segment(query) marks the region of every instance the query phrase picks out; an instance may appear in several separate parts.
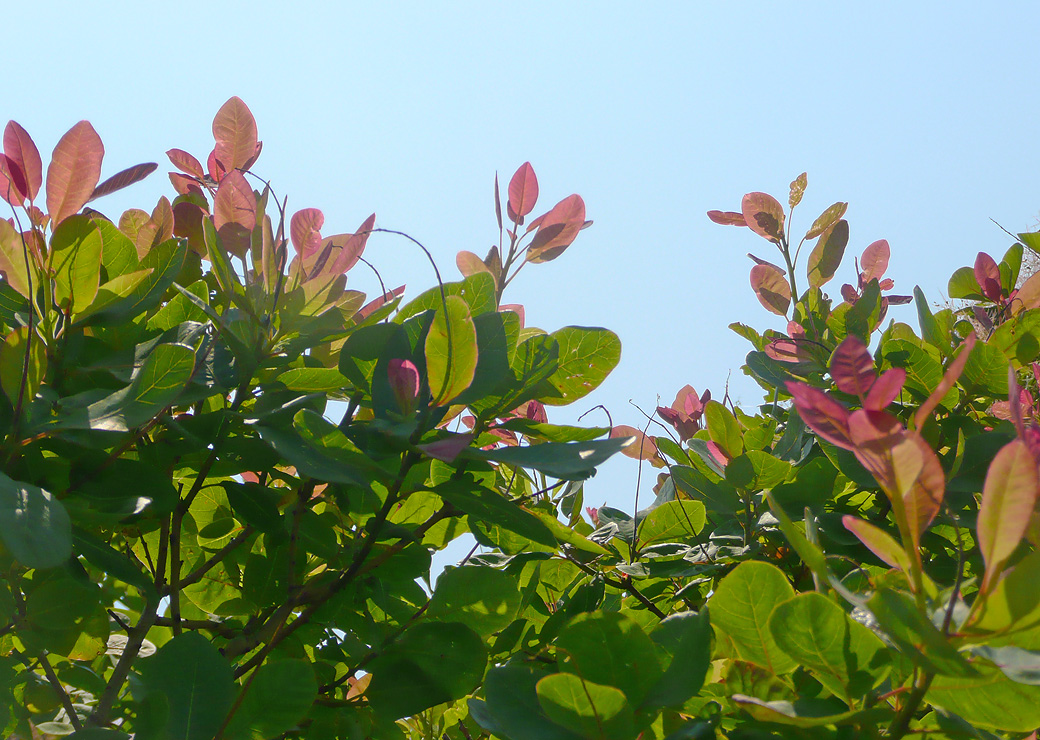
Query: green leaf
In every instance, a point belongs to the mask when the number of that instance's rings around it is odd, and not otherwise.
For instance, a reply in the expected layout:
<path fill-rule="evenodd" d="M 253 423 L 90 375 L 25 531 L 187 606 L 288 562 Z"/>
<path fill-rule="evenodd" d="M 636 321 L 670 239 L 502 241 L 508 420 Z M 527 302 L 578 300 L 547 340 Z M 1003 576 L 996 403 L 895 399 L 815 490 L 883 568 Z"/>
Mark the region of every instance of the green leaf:
<path fill-rule="evenodd" d="M 971 652 L 976 655 L 980 655 L 996 665 L 1008 678 L 1017 683 L 1027 684 L 1036 686 L 1040 684 L 1040 655 L 1037 651 L 1025 650 L 1012 645 L 997 647 L 986 645 L 972 647 Z"/>
<path fill-rule="evenodd" d="M 561 673 L 548 676 L 537 683 L 538 700 L 545 714 L 556 723 L 570 730 L 580 733 L 582 737 L 609 740 L 630 740 L 635 734 L 634 715 L 622 692 L 613 687 L 600 685 L 571 674 Z"/>
<path fill-rule="evenodd" d="M 535 422 L 529 419 L 521 418 L 512 418 L 496 425 L 496 428 L 520 433 L 528 437 L 557 443 L 590 441 L 609 434 L 610 429 L 602 427 L 582 427 Z"/>
<path fill-rule="evenodd" d="M 559 396 L 543 399 L 547 405 L 562 406 L 584 397 L 598 387 L 619 362 L 621 354 L 621 344 L 616 334 L 604 328 L 566 327 L 551 334 L 559 346 L 559 364 L 555 372 L 549 377 L 549 381 L 559 392 Z"/>
<path fill-rule="evenodd" d="M 281 659 L 265 663 L 257 671 L 250 684 L 241 707 L 235 716 L 232 728 L 247 727 L 252 733 L 252 737 L 275 738 L 292 729 L 305 717 L 317 696 L 318 687 L 312 666 L 304 660 Z"/>
<path fill-rule="evenodd" d="M 1033 586 L 1040 578 L 1040 552 L 1034 551 L 1026 556 L 986 594 L 970 625 L 971 631 L 990 632 L 1001 632 L 1013 629 L 1025 629 L 1040 623 L 1040 591 Z"/>
<path fill-rule="evenodd" d="M 857 336 L 866 341 L 880 322 L 882 304 L 880 288 L 876 277 L 864 288 L 862 294 L 848 310 L 844 318 L 846 333 Z"/>
<path fill-rule="evenodd" d="M 430 622 L 414 625 L 379 655 L 371 664 L 372 679 L 365 694 L 376 713 L 392 719 L 415 715 L 430 707 L 466 696 L 476 687 L 483 676 L 487 661 L 486 647 L 480 637 L 464 624 Z"/>
<path fill-rule="evenodd" d="M 630 443 L 630 438 L 620 438 L 585 442 L 565 443 L 548 443 L 518 447 L 505 447 L 488 450 L 468 448 L 461 455 L 471 459 L 479 459 L 536 470 L 560 480 L 581 480 L 596 474 L 594 469 Z"/>
<path fill-rule="evenodd" d="M 546 675 L 532 667 L 519 663 L 510 663 L 490 669 L 484 683 L 484 694 L 486 698 L 486 709 L 496 727 L 488 727 L 479 715 L 473 715 L 481 726 L 496 734 L 500 732 L 511 740 L 581 740 L 581 736 L 551 721 L 542 708 L 536 689 L 537 683 Z M 471 710 L 474 702 L 471 698 L 470 702 Z"/>
<path fill-rule="evenodd" d="M 705 506 L 700 501 L 678 500 L 664 503 L 656 507 L 640 521 L 639 538 L 646 545 L 664 542 L 686 542 L 691 540 L 703 529 L 706 519 Z"/>
<path fill-rule="evenodd" d="M 13 406 L 18 404 L 18 399 L 21 394 L 23 409 L 36 395 L 46 375 L 47 367 L 47 354 L 46 347 L 38 335 L 25 326 L 17 326 L 0 342 L 0 386 Z M 31 345 L 27 346 L 27 340 L 31 340 Z"/>
<path fill-rule="evenodd" d="M 890 715 L 888 711 L 882 709 L 841 711 L 842 707 L 837 702 L 808 698 L 795 701 L 767 701 L 735 693 L 731 698 L 735 703 L 750 714 L 753 718 L 762 722 L 806 728 L 857 723 L 878 724 Z"/>
<path fill-rule="evenodd" d="M 105 313 L 107 309 L 118 305 L 125 299 L 133 295 L 144 282 L 152 273 L 152 269 L 145 269 L 120 275 L 99 286 L 97 294 L 93 302 L 77 315 L 77 323 L 96 315 Z M 173 325 L 160 328 L 169 329 Z"/>
<path fill-rule="evenodd" d="M 476 330 L 467 305 L 463 299 L 457 296 L 448 296 L 446 306 L 436 311 L 425 342 L 426 371 L 434 405 L 440 406 L 445 405 L 469 387 L 474 377 L 478 361 Z"/>
<path fill-rule="evenodd" d="M 438 578 L 425 616 L 432 621 L 463 623 L 480 635 L 485 636 L 503 629 L 513 621 L 520 606 L 521 599 L 516 580 L 505 572 L 482 566 L 465 566 L 445 569 Z"/>
<path fill-rule="evenodd" d="M 55 289 L 54 299 L 60 308 L 67 309 L 74 316 L 84 311 L 94 300 L 100 284 L 102 244 L 102 237 L 95 223 L 85 215 L 76 215 L 65 219 L 56 227 L 51 239 L 52 267 L 54 271 Z"/>
<path fill-rule="evenodd" d="M 26 602 L 26 617 L 33 626 L 48 630 L 65 630 L 71 628 L 79 621 L 90 615 L 98 605 L 98 589 L 92 586 L 88 587 L 68 577 L 61 577 L 45 582 L 30 593 Z"/>
<path fill-rule="evenodd" d="M 160 344 L 149 355 L 146 361 L 134 374 L 130 385 L 89 406 L 84 412 L 57 421 L 56 425 L 60 428 L 124 431 L 144 425 L 167 407 L 173 405 L 191 379 L 195 369 L 194 351 L 184 344 Z"/>
<path fill-rule="evenodd" d="M 462 299 L 467 306 L 472 317 L 497 310 L 495 280 L 488 272 L 479 272 L 460 281 L 443 284 L 443 297 L 455 296 Z M 444 303 L 440 286 L 435 286 L 420 295 L 402 307 L 395 318 L 396 322 L 401 323 L 406 319 L 428 310 L 443 310 Z"/>
<path fill-rule="evenodd" d="M 951 299 L 964 299 L 978 301 L 985 300 L 976 278 L 972 267 L 965 266 L 956 270 L 950 279 L 948 285 L 948 293 Z"/>
<path fill-rule="evenodd" d="M 309 409 L 304 409 L 296 413 L 292 430 L 257 425 L 257 429 L 263 439 L 271 445 L 302 473 L 323 481 L 369 486 L 372 476 L 385 472 L 358 449 L 342 432 L 316 412 Z"/>
<path fill-rule="evenodd" d="M 740 564 L 721 581 L 709 602 L 712 625 L 731 638 L 738 656 L 742 659 L 768 669 L 778 676 L 794 669 L 798 663 L 779 648 L 768 630 L 769 617 L 776 606 L 794 596 L 794 590 L 781 570 L 768 563 L 749 561 Z"/>
<path fill-rule="evenodd" d="M 906 654 L 914 657 L 930 671 L 943 675 L 962 676 L 976 676 L 977 672 L 967 660 L 930 621 L 919 611 L 911 598 L 905 594 L 886 588 L 880 588 L 868 600 L 866 606 L 873 614 L 888 637 Z"/>
<path fill-rule="evenodd" d="M 514 355 L 519 332 L 519 317 L 511 311 L 485 313 L 472 317 L 477 336 L 477 346 L 478 360 L 473 381 L 467 389 L 455 399 L 455 403 L 461 404 L 479 400 L 489 395 L 502 392 L 514 379 L 510 364 L 510 358 Z"/>
<path fill-rule="evenodd" d="M 984 593 L 991 588 L 1007 560 L 1015 551 L 1027 531 L 1036 501 L 1038 488 L 1037 459 L 1025 441 L 1014 439 L 998 452 L 988 469 L 977 519 L 977 541 L 986 566 L 980 590 Z"/>
<path fill-rule="evenodd" d="M 813 672 L 824 686 L 848 703 L 863 696 L 885 677 L 884 664 L 888 662 L 885 645 L 868 628 L 850 619 L 842 608 L 820 593 L 802 593 L 776 606 L 768 622 L 770 634 L 778 646 L 799 664 Z"/>
<path fill-rule="evenodd" d="M 933 315 L 925 297 L 919 286 L 914 287 L 914 302 L 917 310 L 922 339 L 939 349 L 942 354 L 947 356 L 951 354 L 952 348 L 949 335 L 944 333 Z"/>
<path fill-rule="evenodd" d="M 131 736 L 125 733 L 115 730 L 96 728 L 85 728 L 67 736 L 68 740 L 130 740 Z"/>
<path fill-rule="evenodd" d="M 751 450 L 743 454 L 733 458 L 725 468 L 725 479 L 736 487 L 751 490 L 769 490 L 785 481 L 791 470 L 791 464 L 760 450 Z"/>
<path fill-rule="evenodd" d="M 1017 683 L 1009 679 L 996 667 L 979 666 L 977 678 L 939 676 L 935 679 L 927 695 L 928 702 L 958 715 L 976 727 L 987 729 L 1015 732 L 1030 732 L 1040 726 L 1040 686 Z"/>
<path fill-rule="evenodd" d="M 558 520 L 555 515 L 538 508 L 534 508 L 530 512 L 539 519 L 553 534 L 560 543 L 570 545 L 579 550 L 596 555 L 610 555 L 611 552 L 599 544 L 588 539 Z"/>
<path fill-rule="evenodd" d="M 669 665 L 657 681 L 652 685 L 643 701 L 643 706 L 650 707 L 678 706 L 697 694 L 703 686 L 710 665 L 712 636 L 708 611 L 705 607 L 699 613 L 681 612 L 670 615 L 660 622 L 650 636 L 658 648 L 670 657 Z"/>
<path fill-rule="evenodd" d="M 310 367 L 291 369 L 277 376 L 277 382 L 281 383 L 289 390 L 305 392 L 324 392 L 343 391 L 350 388 L 350 383 L 344 375 L 336 368 L 321 368 Z"/>
<path fill-rule="evenodd" d="M 509 502 L 498 493 L 463 479 L 450 480 L 436 486 L 433 490 L 446 501 L 467 514 L 470 519 L 497 525 L 522 537 L 555 550 L 558 546 L 558 542 L 550 529 L 537 517 L 517 504 Z"/>
<path fill-rule="evenodd" d="M 34 485 L 13 480 L 0 472 L 0 538 L 13 556 L 26 567 L 39 569 L 56 567 L 69 559 L 72 554 L 72 537 L 71 522 L 63 504 L 46 491 Z"/>
<path fill-rule="evenodd" d="M 199 633 L 189 632 L 176 636 L 141 666 L 144 682 L 149 691 L 163 695 L 169 703 L 169 715 L 164 737 L 174 740 L 211 740 L 222 724 L 232 702 L 234 686 L 231 666 L 212 643 Z"/>
<path fill-rule="evenodd" d="M 151 329 L 168 330 L 187 321 L 193 321 L 203 323 L 207 320 L 207 315 L 204 311 L 182 294 L 177 294 L 149 319 L 147 326 Z M 199 280 L 186 287 L 185 290 L 195 296 L 204 303 L 209 304 L 209 288 L 204 280 Z"/>
<path fill-rule="evenodd" d="M 704 415 L 707 422 L 707 428 L 711 440 L 717 444 L 729 458 L 735 458 L 743 452 L 743 445 L 739 423 L 736 418 L 727 408 L 717 401 L 711 400 L 705 407 Z"/>
<path fill-rule="evenodd" d="M 976 343 L 975 347 L 968 358 L 961 377 L 961 384 L 974 391 L 987 394 L 992 397 L 1003 398 L 1008 397 L 1008 369 L 1009 361 L 1000 348 L 993 344 L 981 342 Z"/>
<path fill-rule="evenodd" d="M 227 495 L 229 503 L 237 518 L 263 532 L 273 534 L 283 531 L 283 518 L 278 506 L 281 497 L 277 490 L 251 482 L 223 481 L 222 485 Z"/>
<path fill-rule="evenodd" d="M 808 280 L 810 287 L 820 287 L 832 279 L 842 260 L 849 237 L 849 228 L 847 220 L 841 219 L 831 225 L 821 234 L 820 238 L 808 259 L 807 268 Z"/>
<path fill-rule="evenodd" d="M 135 587 L 147 598 L 155 594 L 154 582 L 127 557 L 119 553 L 104 541 L 87 531 L 77 527 L 73 530 L 72 537 L 76 554 L 84 556 L 87 561 L 107 574 Z"/>

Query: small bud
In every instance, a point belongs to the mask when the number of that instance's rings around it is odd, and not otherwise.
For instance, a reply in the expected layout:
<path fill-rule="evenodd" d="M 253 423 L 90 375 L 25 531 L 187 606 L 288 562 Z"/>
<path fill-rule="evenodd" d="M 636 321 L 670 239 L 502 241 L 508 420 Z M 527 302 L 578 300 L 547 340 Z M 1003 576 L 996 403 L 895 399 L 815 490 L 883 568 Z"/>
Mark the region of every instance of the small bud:
<path fill-rule="evenodd" d="M 414 363 L 408 360 L 392 359 L 388 365 L 388 374 L 391 387 L 398 405 L 402 412 L 406 415 L 410 415 L 415 409 L 420 387 L 419 373 Z"/>

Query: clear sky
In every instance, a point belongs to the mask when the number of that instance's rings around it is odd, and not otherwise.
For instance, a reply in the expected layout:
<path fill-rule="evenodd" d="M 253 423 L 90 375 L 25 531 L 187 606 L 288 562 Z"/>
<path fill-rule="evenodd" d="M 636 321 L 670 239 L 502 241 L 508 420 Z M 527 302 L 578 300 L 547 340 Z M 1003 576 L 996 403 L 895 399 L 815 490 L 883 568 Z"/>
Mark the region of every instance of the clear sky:
<path fill-rule="evenodd" d="M 770 245 L 746 231 L 715 226 L 704 215 L 708 209 L 738 210 L 742 193 L 762 189 L 785 201 L 789 181 L 808 170 L 809 189 L 795 216 L 796 232 L 833 201 L 850 201 L 851 246 L 831 292 L 853 277 L 850 258 L 879 237 L 890 240 L 896 293 L 920 284 L 930 301 L 941 301 L 950 274 L 984 248 L 998 258 L 1011 242 L 989 219 L 1017 232 L 1036 225 L 1040 211 L 1037 141 L 1040 3 L 894 2 L 851 3 L 379 2 L 40 2 L 5 6 L 3 118 L 17 119 L 33 136 L 46 157 L 64 130 L 86 117 L 106 142 L 105 176 L 139 161 L 160 161 L 161 172 L 127 193 L 95 204 L 111 216 L 171 193 L 163 151 L 178 146 L 204 158 L 212 146 L 211 118 L 228 96 L 239 95 L 253 110 L 265 148 L 256 169 L 289 197 L 290 208 L 319 207 L 326 215 L 326 233 L 352 231 L 374 210 L 379 226 L 407 231 L 431 248 L 445 273 L 457 277 L 453 256 L 462 248 L 483 254 L 497 237 L 491 189 L 496 170 L 504 181 L 528 159 L 539 176 L 544 209 L 574 191 L 583 195 L 593 226 L 556 262 L 532 266 L 507 290 L 506 301 L 526 303 L 528 323 L 550 330 L 569 324 L 606 326 L 621 335 L 622 363 L 600 390 L 571 409 L 551 412 L 550 420 L 565 423 L 599 402 L 609 406 L 617 423 L 641 424 L 630 400 L 649 410 L 687 383 L 721 397 L 725 383 L 746 406 L 760 400 L 756 387 L 739 370 L 749 346 L 726 328 L 733 321 L 780 329 L 784 324 L 761 308 L 748 286 L 748 250 L 772 260 Z M 412 295 L 432 284 L 433 276 L 419 254 L 401 239 L 378 235 L 365 252 L 393 285 L 407 282 Z M 611 462 L 586 488 L 586 502 L 631 509 L 637 467 Z M 359 268 L 351 285 L 372 292 L 376 283 Z M 912 305 L 889 315 L 917 326 Z"/>

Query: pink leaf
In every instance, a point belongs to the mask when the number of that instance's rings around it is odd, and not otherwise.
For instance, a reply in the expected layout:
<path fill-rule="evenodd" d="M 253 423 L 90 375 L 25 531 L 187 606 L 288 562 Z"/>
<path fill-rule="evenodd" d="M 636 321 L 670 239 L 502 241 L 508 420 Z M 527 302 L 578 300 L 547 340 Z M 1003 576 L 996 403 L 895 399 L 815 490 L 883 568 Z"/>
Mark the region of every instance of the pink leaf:
<path fill-rule="evenodd" d="M 535 263 L 549 262 L 559 256 L 574 240 L 585 224 L 585 203 L 579 195 L 575 194 L 562 200 L 541 218 L 538 230 L 532 240 L 527 252 L 527 261 Z"/>
<path fill-rule="evenodd" d="M 832 355 L 830 362 L 830 372 L 839 390 L 857 396 L 861 399 L 866 396 L 877 377 L 875 372 L 873 359 L 863 342 L 857 336 L 850 335 L 845 338 Z"/>
<path fill-rule="evenodd" d="M 324 222 L 323 212 L 315 208 L 306 208 L 297 212 L 291 217 L 290 226 L 290 235 L 292 243 L 297 253 L 305 259 L 320 249 L 322 240 L 320 230 Z"/>
<path fill-rule="evenodd" d="M 934 451 L 920 435 L 914 432 L 906 432 L 907 441 L 906 450 L 912 443 L 920 455 L 921 467 L 908 491 L 903 495 L 903 503 L 915 552 L 919 550 L 920 537 L 934 519 L 941 507 L 945 492 L 945 476 L 940 462 Z M 894 465 L 899 476 L 899 465 L 902 461 L 901 454 L 905 448 L 901 447 L 893 451 Z"/>
<path fill-rule="evenodd" d="M 172 164 L 184 173 L 201 180 L 206 176 L 201 164 L 196 158 L 187 152 L 175 148 L 167 151 L 166 153 Z"/>
<path fill-rule="evenodd" d="M 414 363 L 408 360 L 396 359 L 391 359 L 388 364 L 388 373 L 390 385 L 400 410 L 407 415 L 415 410 L 415 403 L 418 397 L 420 389 L 420 376 L 417 368 Z"/>
<path fill-rule="evenodd" d="M 850 436 L 848 410 L 821 390 L 800 382 L 788 381 L 785 386 L 791 395 L 800 417 L 814 432 L 827 441 L 846 449 L 854 449 Z"/>
<path fill-rule="evenodd" d="M 229 169 L 222 161 L 218 159 L 217 151 L 215 148 L 210 154 L 207 160 L 208 175 L 211 180 L 218 183 L 222 181 Z"/>
<path fill-rule="evenodd" d="M 863 402 L 864 407 L 869 410 L 882 410 L 894 401 L 899 395 L 905 382 L 906 376 L 905 370 L 901 368 L 890 368 L 881 375 L 871 387 L 869 392 Z"/>
<path fill-rule="evenodd" d="M 708 218 L 716 224 L 746 227 L 748 224 L 743 214 L 735 212 L 726 212 L 718 210 L 712 210 L 707 212 Z"/>
<path fill-rule="evenodd" d="M 984 296 L 995 303 L 1001 299 L 1003 293 L 999 267 L 992 257 L 984 252 L 979 252 L 974 265 L 974 274 Z"/>
<path fill-rule="evenodd" d="M 939 384 L 914 414 L 914 425 L 915 429 L 921 429 L 926 422 L 928 418 L 960 376 L 975 345 L 976 341 L 974 334 L 969 334 L 962 344 L 962 348 L 954 361 L 950 363 Z"/>
<path fill-rule="evenodd" d="M 861 285 L 866 285 L 873 279 L 881 279 L 888 267 L 890 256 L 890 248 L 887 240 L 881 239 L 867 246 L 860 257 Z"/>
<path fill-rule="evenodd" d="M 610 438 L 615 439 L 633 437 L 634 441 L 622 450 L 623 455 L 638 460 L 650 461 L 658 457 L 658 450 L 656 444 L 652 438 L 636 428 L 626 425 L 617 425 L 612 428 Z"/>
<path fill-rule="evenodd" d="M 529 162 L 525 162 L 515 173 L 511 179 L 508 188 L 508 205 L 507 209 L 511 220 L 517 223 L 532 211 L 538 198 L 538 183 L 534 170 Z"/>
<path fill-rule="evenodd" d="M 744 195 L 742 202 L 742 213 L 746 223 L 752 231 L 775 243 L 779 243 L 782 237 L 785 219 L 784 211 L 781 204 L 773 197 L 765 193 L 754 192 Z"/>
<path fill-rule="evenodd" d="M 474 434 L 466 434 L 452 434 L 448 437 L 429 443 L 417 445 L 417 448 L 430 457 L 451 464 L 463 450 L 467 448 L 474 439 Z"/>
<path fill-rule="evenodd" d="M 383 306 L 399 298 L 404 292 L 406 285 L 401 285 L 399 287 L 387 292 L 382 296 L 375 299 L 361 308 L 358 312 L 358 321 L 363 320 Z"/>
<path fill-rule="evenodd" d="M 46 203 L 53 226 L 57 227 L 64 219 L 79 212 L 89 199 L 100 178 L 104 149 L 101 139 L 87 121 L 80 121 L 64 135 L 55 147 L 47 173 L 47 190 Z"/>
<path fill-rule="evenodd" d="M 330 270 L 332 274 L 342 274 L 348 272 L 359 260 L 363 253 L 374 226 L 376 215 L 373 213 L 368 217 L 354 234 L 349 235 L 334 257 Z"/>
<path fill-rule="evenodd" d="M 0 155 L 0 196 L 9 204 L 17 206 L 24 204 L 28 187 L 24 175 L 16 164 L 5 155 Z"/>
<path fill-rule="evenodd" d="M 777 315 L 786 316 L 791 300 L 790 286 L 783 271 L 773 265 L 759 264 L 753 267 L 750 274 L 751 285 L 761 304 L 768 310 Z"/>
<path fill-rule="evenodd" d="M 194 193 L 204 198 L 202 189 L 196 180 L 190 176 L 179 173 L 169 172 L 168 176 L 174 188 L 178 194 L 185 195 L 190 193 Z"/>
<path fill-rule="evenodd" d="M 227 224 L 236 224 L 251 232 L 256 223 L 256 197 L 242 173 L 238 171 L 230 171 L 221 182 L 214 199 L 213 210 L 214 227 L 219 231 Z"/>
<path fill-rule="evenodd" d="M 482 272 L 492 274 L 490 270 L 481 258 L 477 254 L 464 250 L 458 252 L 456 259 L 456 264 L 461 274 L 466 277 Z"/>
<path fill-rule="evenodd" d="M 88 202 L 122 189 L 141 181 L 157 169 L 158 165 L 154 163 L 143 163 L 125 169 L 108 178 L 94 189 L 90 195 Z"/>
<path fill-rule="evenodd" d="M 986 592 L 993 585 L 1004 564 L 1018 546 L 1026 532 L 1037 498 L 1038 491 L 1037 460 L 1025 442 L 1016 438 L 1003 447 L 993 459 L 986 476 L 977 523 L 978 542 L 986 565 L 981 591 Z"/>
<path fill-rule="evenodd" d="M 38 149 L 29 134 L 16 122 L 10 121 L 5 129 L 3 143 L 4 153 L 24 176 L 27 187 L 26 197 L 31 200 L 35 199 L 43 183 L 42 162 Z"/>
<path fill-rule="evenodd" d="M 1012 314 L 1016 315 L 1023 310 L 1031 309 L 1040 307 L 1040 271 L 1030 276 L 1015 293 L 1012 303 Z"/>
<path fill-rule="evenodd" d="M 220 108 L 213 121 L 212 130 L 216 144 L 214 151 L 215 157 L 227 171 L 244 167 L 256 156 L 258 144 L 255 119 L 244 102 L 239 97 L 232 97 Z"/>

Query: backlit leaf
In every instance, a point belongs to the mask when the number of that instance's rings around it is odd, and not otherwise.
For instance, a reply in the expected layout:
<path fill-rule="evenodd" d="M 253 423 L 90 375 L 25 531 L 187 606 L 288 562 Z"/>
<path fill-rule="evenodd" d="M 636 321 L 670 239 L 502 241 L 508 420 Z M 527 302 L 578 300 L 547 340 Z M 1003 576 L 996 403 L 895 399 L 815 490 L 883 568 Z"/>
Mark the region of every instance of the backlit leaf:
<path fill-rule="evenodd" d="M 172 164 L 183 172 L 201 180 L 205 178 L 206 174 L 200 162 L 192 155 L 182 150 L 174 148 L 167 151 L 166 153 Z"/>
<path fill-rule="evenodd" d="M 87 121 L 80 121 L 60 139 L 53 152 L 52 159 L 47 172 L 47 208 L 52 222 L 56 227 L 67 217 L 77 213 L 88 201 L 100 178 L 104 148 L 100 138 Z"/>
<path fill-rule="evenodd" d="M 974 265 L 974 274 L 984 296 L 991 301 L 997 301 L 1001 298 L 1002 292 L 1001 279 L 999 267 L 992 257 L 984 252 L 979 252 Z"/>
<path fill-rule="evenodd" d="M 790 184 L 789 201 L 789 207 L 792 209 L 800 203 L 807 185 L 807 173 L 803 172 Z"/>
<path fill-rule="evenodd" d="M 30 568 L 53 568 L 67 561 L 72 553 L 72 532 L 70 519 L 63 503 L 46 491 L 32 484 L 15 481 L 0 472 L 0 539 L 17 561 Z"/>
<path fill-rule="evenodd" d="M 13 121 L 9 121 L 5 129 L 3 141 L 4 154 L 23 175 L 28 191 L 25 195 L 29 200 L 34 201 L 43 183 L 42 162 L 38 149 L 29 134 L 17 123 Z"/>
<path fill-rule="evenodd" d="M 585 205 L 583 199 L 575 193 L 562 200 L 540 219 L 538 229 L 527 251 L 527 261 L 535 263 L 549 262 L 559 256 L 574 240 L 585 224 Z"/>
<path fill-rule="evenodd" d="M 836 349 L 830 359 L 830 372 L 839 390 L 863 398 L 869 392 L 877 377 L 874 368 L 874 361 L 866 347 L 858 337 L 848 335 Z"/>
<path fill-rule="evenodd" d="M 231 705 L 235 689 L 231 666 L 214 645 L 198 632 L 187 632 L 172 639 L 142 665 L 145 685 L 151 690 L 163 694 L 169 705 L 169 719 L 165 736 L 179 740 L 208 740 L 215 735 Z"/>
<path fill-rule="evenodd" d="M 28 242 L 23 242 L 22 235 L 17 232 L 6 219 L 0 219 L 0 270 L 9 286 L 22 295 L 28 297 L 30 293 L 30 274 L 27 270 L 27 261 L 31 264 L 32 256 L 26 254 Z"/>
<path fill-rule="evenodd" d="M 791 300 L 790 286 L 783 271 L 771 264 L 758 264 L 753 267 L 750 274 L 751 285 L 761 304 L 772 313 L 782 316 L 786 316 Z"/>
<path fill-rule="evenodd" d="M 488 635 L 506 627 L 512 622 L 522 603 L 516 580 L 505 572 L 487 567 L 477 566 L 464 566 L 446 569 L 438 576 L 426 615 L 427 619 L 444 622 L 458 622 L 466 625 L 480 635 Z"/>
<path fill-rule="evenodd" d="M 810 287 L 820 287 L 832 279 L 842 260 L 849 238 L 849 229 L 848 222 L 843 219 L 838 221 L 821 234 L 819 240 L 808 258 L 807 267 L 808 280 Z"/>
<path fill-rule="evenodd" d="M 718 210 L 712 210 L 707 212 L 708 218 L 715 223 L 722 225 L 743 226 L 748 225 L 743 214 L 736 212 L 726 212 Z"/>
<path fill-rule="evenodd" d="M 559 345 L 558 368 L 548 379 L 560 394 L 556 397 L 542 399 L 547 406 L 566 405 L 587 395 L 598 387 L 619 362 L 621 354 L 621 343 L 617 335 L 607 329 L 591 327 L 564 327 L 550 335 Z"/>
<path fill-rule="evenodd" d="M 848 207 L 848 202 L 836 202 L 826 209 L 814 222 L 804 237 L 808 240 L 814 239 L 822 234 L 841 220 Z"/>
<path fill-rule="evenodd" d="M 532 211 L 538 198 L 538 183 L 534 170 L 529 162 L 525 162 L 514 174 L 510 181 L 508 188 L 508 212 L 511 220 L 517 222 Z"/>
<path fill-rule="evenodd" d="M 321 245 L 320 229 L 324 223 L 324 214 L 317 208 L 307 208 L 296 212 L 291 218 L 290 227 L 290 233 L 292 244 L 298 254 L 305 259 L 320 249 Z"/>
<path fill-rule="evenodd" d="M 428 380 L 434 405 L 444 405 L 464 391 L 473 380 L 478 360 L 475 328 L 467 304 L 462 298 L 453 295 L 446 297 L 446 306 L 437 309 L 425 342 L 425 352 Z"/>
<path fill-rule="evenodd" d="M 768 630 L 769 617 L 777 605 L 793 597 L 795 592 L 781 570 L 768 563 L 748 561 L 740 564 L 722 579 L 709 602 L 712 625 L 730 638 L 740 658 L 770 670 L 778 676 L 796 668 L 796 661 L 780 649 Z"/>
<path fill-rule="evenodd" d="M 888 242 L 883 239 L 874 242 L 864 249 L 860 259 L 861 280 L 865 284 L 874 279 L 880 280 L 887 271 L 890 257 L 890 248 Z"/>
<path fill-rule="evenodd" d="M 870 550 L 880 559 L 892 567 L 900 569 L 910 574 L 911 563 L 904 549 L 885 531 L 868 522 L 845 514 L 842 518 L 843 525 L 851 532 Z"/>
<path fill-rule="evenodd" d="M 232 97 L 220 108 L 213 121 L 212 131 L 216 144 L 214 151 L 215 157 L 227 172 L 244 167 L 254 158 L 257 152 L 257 130 L 255 120 L 245 103 L 239 97 Z"/>
<path fill-rule="evenodd" d="M 47 356 L 46 347 L 34 330 L 31 334 L 31 345 L 27 346 L 31 331 L 25 326 L 20 326 L 11 331 L 0 344 L 0 385 L 13 406 L 24 408 L 35 397 L 46 374 L 47 366 Z M 20 393 L 22 399 L 19 403 Z"/>
<path fill-rule="evenodd" d="M 1015 438 L 998 452 L 988 469 L 978 515 L 978 541 L 986 566 L 981 588 L 984 592 L 990 589 L 1006 561 L 1018 546 L 1027 529 L 1040 489 L 1038 478 L 1036 457 L 1024 441 Z"/>
<path fill-rule="evenodd" d="M 563 727 L 578 733 L 584 738 L 596 738 L 602 740 L 628 740 L 633 737 L 634 729 L 633 713 L 622 692 L 615 688 L 597 684 L 567 673 L 556 673 L 541 679 L 537 685 L 539 703 L 546 716 Z"/>
<path fill-rule="evenodd" d="M 90 195 L 87 202 L 89 202 L 127 187 L 141 181 L 157 169 L 158 165 L 154 163 L 143 163 L 125 169 L 108 178 L 94 189 Z"/>
<path fill-rule="evenodd" d="M 717 401 L 711 400 L 705 405 L 704 412 L 710 439 L 718 445 L 729 458 L 734 458 L 743 452 L 743 445 L 739 423 L 734 415 L 727 408 Z"/>
<path fill-rule="evenodd" d="M 102 259 L 102 236 L 96 224 L 86 216 L 69 217 L 57 226 L 52 236 L 51 245 L 53 252 L 53 267 L 55 275 L 55 299 L 58 305 L 74 316 L 84 311 L 94 300 L 98 292 Z"/>
<path fill-rule="evenodd" d="M 975 277 L 973 268 L 969 267 L 962 267 L 955 271 L 951 277 L 948 284 L 948 291 L 950 298 L 956 299 L 983 300 L 982 290 Z M 1040 288 L 1040 284 L 1036 287 Z"/>
<path fill-rule="evenodd" d="M 774 198 L 766 193 L 758 192 L 745 194 L 742 200 L 742 213 L 747 224 L 755 233 L 773 242 L 779 243 L 783 235 L 785 217 L 782 205 Z"/>

